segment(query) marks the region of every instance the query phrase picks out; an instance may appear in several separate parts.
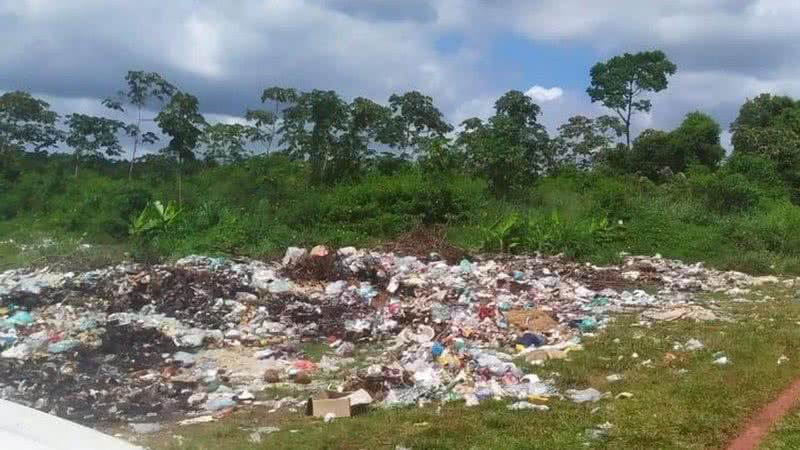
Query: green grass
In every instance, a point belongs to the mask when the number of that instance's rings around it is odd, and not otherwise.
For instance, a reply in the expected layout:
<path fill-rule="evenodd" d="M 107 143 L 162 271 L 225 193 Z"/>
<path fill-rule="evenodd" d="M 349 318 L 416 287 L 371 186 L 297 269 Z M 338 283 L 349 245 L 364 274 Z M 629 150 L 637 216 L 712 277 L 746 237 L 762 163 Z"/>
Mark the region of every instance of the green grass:
<path fill-rule="evenodd" d="M 796 409 L 788 413 L 783 419 L 772 431 L 760 448 L 760 450 L 795 450 L 800 448 L 800 409 Z"/>
<path fill-rule="evenodd" d="M 716 172 L 689 170 L 686 175 L 660 184 L 636 176 L 598 170 L 586 172 L 566 170 L 543 177 L 503 200 L 492 196 L 484 180 L 467 172 L 430 174 L 418 166 L 387 175 L 373 170 L 352 181 L 331 186 L 309 186 L 305 166 L 277 154 L 212 168 L 197 161 L 185 169 L 183 212 L 169 229 L 143 239 L 131 239 L 127 226 L 149 201 L 176 201 L 173 172 L 154 163 L 141 163 L 137 180 L 129 181 L 116 165 L 87 167 L 78 178 L 59 176 L 59 159 L 35 163 L 13 183 L 2 184 L 9 191 L 0 197 L 0 241 L 19 234 L 21 242 L 31 243 L 48 238 L 59 244 L 49 251 L 60 260 L 67 256 L 72 242 L 78 239 L 98 247 L 114 246 L 119 257 L 125 252 L 142 261 L 177 258 L 190 254 L 249 256 L 264 259 L 279 255 L 289 246 L 375 246 L 419 226 L 443 226 L 450 243 L 472 251 L 497 252 L 498 242 L 516 242 L 515 252 L 563 253 L 579 260 L 603 264 L 617 262 L 620 250 L 636 254 L 659 254 L 692 262 L 702 261 L 714 267 L 757 273 L 800 273 L 800 208 L 791 202 L 790 190 L 768 165 L 752 174 L 753 163 L 725 165 Z M 0 243 L 0 268 L 15 267 L 50 256 L 45 248 L 33 256 Z M 493 222 L 516 213 L 524 222 L 503 239 L 488 239 Z"/>
<path fill-rule="evenodd" d="M 709 301 L 719 301 L 737 322 L 703 323 L 686 322 L 658 323 L 651 328 L 641 327 L 633 317 L 620 317 L 607 331 L 585 341 L 586 349 L 572 354 L 570 361 L 556 361 L 529 369 L 545 378 L 554 377 L 560 389 L 592 387 L 615 394 L 626 390 L 635 396 L 627 400 L 604 399 L 595 404 L 576 405 L 566 400 L 550 399 L 550 412 L 515 412 L 506 409 L 507 402 L 486 402 L 475 408 L 467 408 L 457 403 L 429 406 L 421 409 L 375 410 L 366 415 L 336 420 L 330 424 L 296 414 L 268 414 L 258 409 L 243 410 L 217 423 L 168 429 L 149 443 L 156 450 L 194 449 L 199 450 L 269 448 L 294 449 L 394 449 L 398 444 L 415 449 L 535 449 L 576 448 L 613 449 L 717 449 L 734 437 L 745 419 L 800 374 L 800 359 L 794 357 L 800 348 L 800 304 L 796 303 L 790 290 L 774 288 L 767 292 L 775 298 L 765 303 L 732 303 L 709 296 Z M 252 429 L 261 426 L 278 426 L 282 431 L 266 436 L 260 445 L 249 444 L 247 437 Z M 673 352 L 673 341 L 684 342 L 691 338 L 699 338 L 707 348 L 696 352 Z M 607 422 L 613 424 L 605 438 L 589 439 L 587 431 Z M 712 354 L 723 350 L 733 362 L 721 368 L 712 364 Z M 624 381 L 609 385 L 605 377 L 613 373 L 624 374 Z M 776 361 L 783 354 L 790 356 L 790 360 L 779 366 Z M 171 438 L 172 434 L 181 434 L 183 445 Z M 669 363 L 665 358 L 671 352 L 676 358 Z M 800 416 L 796 421 L 785 426 L 800 426 Z M 647 360 L 653 361 L 651 368 L 641 364 Z"/>

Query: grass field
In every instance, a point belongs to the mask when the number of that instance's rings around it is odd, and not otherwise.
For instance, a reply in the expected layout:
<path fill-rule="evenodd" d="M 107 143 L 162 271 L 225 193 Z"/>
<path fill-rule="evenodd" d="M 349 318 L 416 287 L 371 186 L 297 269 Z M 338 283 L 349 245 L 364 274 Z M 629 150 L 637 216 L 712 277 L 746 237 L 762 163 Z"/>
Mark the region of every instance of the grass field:
<path fill-rule="evenodd" d="M 747 304 L 716 296 L 705 297 L 709 303 L 718 303 L 734 322 L 663 322 L 646 329 L 632 316 L 622 316 L 604 332 L 585 340 L 586 349 L 573 353 L 570 361 L 552 361 L 543 366 L 527 368 L 543 378 L 555 378 L 560 389 L 593 387 L 611 396 L 595 403 L 575 404 L 565 399 L 550 399 L 550 411 L 508 411 L 506 402 L 489 402 L 470 409 L 461 404 L 431 405 L 421 409 L 373 410 L 369 414 L 327 423 L 297 414 L 270 413 L 257 409 L 246 409 L 216 423 L 182 427 L 165 427 L 163 432 L 144 443 L 157 450 L 196 449 L 384 449 L 407 448 L 416 449 L 718 449 L 735 436 L 744 420 L 800 374 L 800 304 L 795 300 L 794 289 L 776 286 L 752 293 Z M 780 427 L 767 448 L 782 449 L 797 448 L 800 414 L 794 414 Z M 701 340 L 706 348 L 692 352 L 673 350 L 674 342 L 685 342 L 692 337 Z M 247 441 L 254 428 L 276 426 L 281 430 L 265 436 L 259 445 Z M 722 351 L 730 358 L 730 365 L 713 365 L 714 353 Z M 605 376 L 616 373 L 624 375 L 624 380 L 610 384 Z M 632 399 L 614 399 L 620 392 L 632 392 Z M 781 355 L 789 358 L 778 364 Z"/>

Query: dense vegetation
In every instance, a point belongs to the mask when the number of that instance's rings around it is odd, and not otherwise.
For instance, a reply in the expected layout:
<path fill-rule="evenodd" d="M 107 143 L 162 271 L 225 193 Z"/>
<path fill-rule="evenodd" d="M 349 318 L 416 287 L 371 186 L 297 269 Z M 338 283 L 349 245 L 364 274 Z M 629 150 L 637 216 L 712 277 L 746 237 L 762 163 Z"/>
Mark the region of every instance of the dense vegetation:
<path fill-rule="evenodd" d="M 494 251 L 564 253 L 583 260 L 607 261 L 624 251 L 706 261 L 721 267 L 763 272 L 774 271 L 800 272 L 800 125 L 800 101 L 768 94 L 746 101 L 731 127 L 734 149 L 728 157 L 719 142 L 720 125 L 702 112 L 691 112 L 674 131 L 648 130 L 629 140 L 632 113 L 651 110 L 645 94 L 664 90 L 676 67 L 659 51 L 618 56 L 593 67 L 588 95 L 608 108 L 612 115 L 570 118 L 552 137 L 540 123 L 541 108 L 520 91 L 510 91 L 496 101 L 494 115 L 485 121 L 474 117 L 455 127 L 447 122 L 430 97 L 415 91 L 390 96 L 386 105 L 361 97 L 348 102 L 332 91 L 267 88 L 262 95 L 264 109 L 247 111 L 239 124 L 207 123 L 196 99 L 154 73 L 128 72 L 126 90 L 102 103 L 109 107 L 109 118 L 70 113 L 62 119 L 46 103 L 24 92 L 8 92 L 0 97 L 0 246 L 50 237 L 57 239 L 82 238 L 86 243 L 119 245 L 137 258 L 162 258 L 195 252 L 270 256 L 289 246 L 324 242 L 334 245 L 372 245 L 418 226 L 442 226 L 451 241 L 467 248 Z M 143 143 L 166 142 L 160 152 L 141 155 Z M 143 131 L 143 121 L 155 121 L 162 135 Z M 133 111 L 137 120 L 126 124 L 115 111 Z"/>

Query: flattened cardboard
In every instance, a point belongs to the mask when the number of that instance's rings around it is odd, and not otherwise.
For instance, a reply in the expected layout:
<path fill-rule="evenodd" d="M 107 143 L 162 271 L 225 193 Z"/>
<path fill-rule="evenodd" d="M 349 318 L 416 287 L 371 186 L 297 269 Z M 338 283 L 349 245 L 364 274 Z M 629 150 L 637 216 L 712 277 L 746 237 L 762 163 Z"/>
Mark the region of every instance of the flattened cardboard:
<path fill-rule="evenodd" d="M 332 413 L 338 418 L 351 416 L 351 407 L 349 398 L 345 397 L 346 398 L 328 399 L 309 399 L 309 406 L 311 410 L 311 416 L 324 418 L 327 414 Z"/>

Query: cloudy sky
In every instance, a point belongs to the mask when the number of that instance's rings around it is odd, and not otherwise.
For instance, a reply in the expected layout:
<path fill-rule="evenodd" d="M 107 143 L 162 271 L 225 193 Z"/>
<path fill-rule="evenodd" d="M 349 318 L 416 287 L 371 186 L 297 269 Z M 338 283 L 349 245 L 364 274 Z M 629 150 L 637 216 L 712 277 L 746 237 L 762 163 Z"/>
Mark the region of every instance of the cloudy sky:
<path fill-rule="evenodd" d="M 441 109 L 454 124 L 470 116 L 488 116 L 495 98 L 511 88 L 528 92 L 544 109 L 543 121 L 552 130 L 572 114 L 597 115 L 603 108 L 590 103 L 585 92 L 591 65 L 621 52 L 662 48 L 679 67 L 667 91 L 654 97 L 653 113 L 637 117 L 637 127 L 673 128 L 685 113 L 698 109 L 712 114 L 726 129 L 744 98 L 767 92 L 800 96 L 800 45 L 800 0 L 233 0 L 0 0 L 0 90 L 28 90 L 47 99 L 61 112 L 101 113 L 98 100 L 120 89 L 128 69 L 156 71 L 200 99 L 202 110 L 213 120 L 231 121 L 249 107 L 257 107 L 262 88 L 273 85 L 336 90 L 349 99 L 359 94 L 384 102 L 391 93 L 416 89 L 432 95 Z"/>

